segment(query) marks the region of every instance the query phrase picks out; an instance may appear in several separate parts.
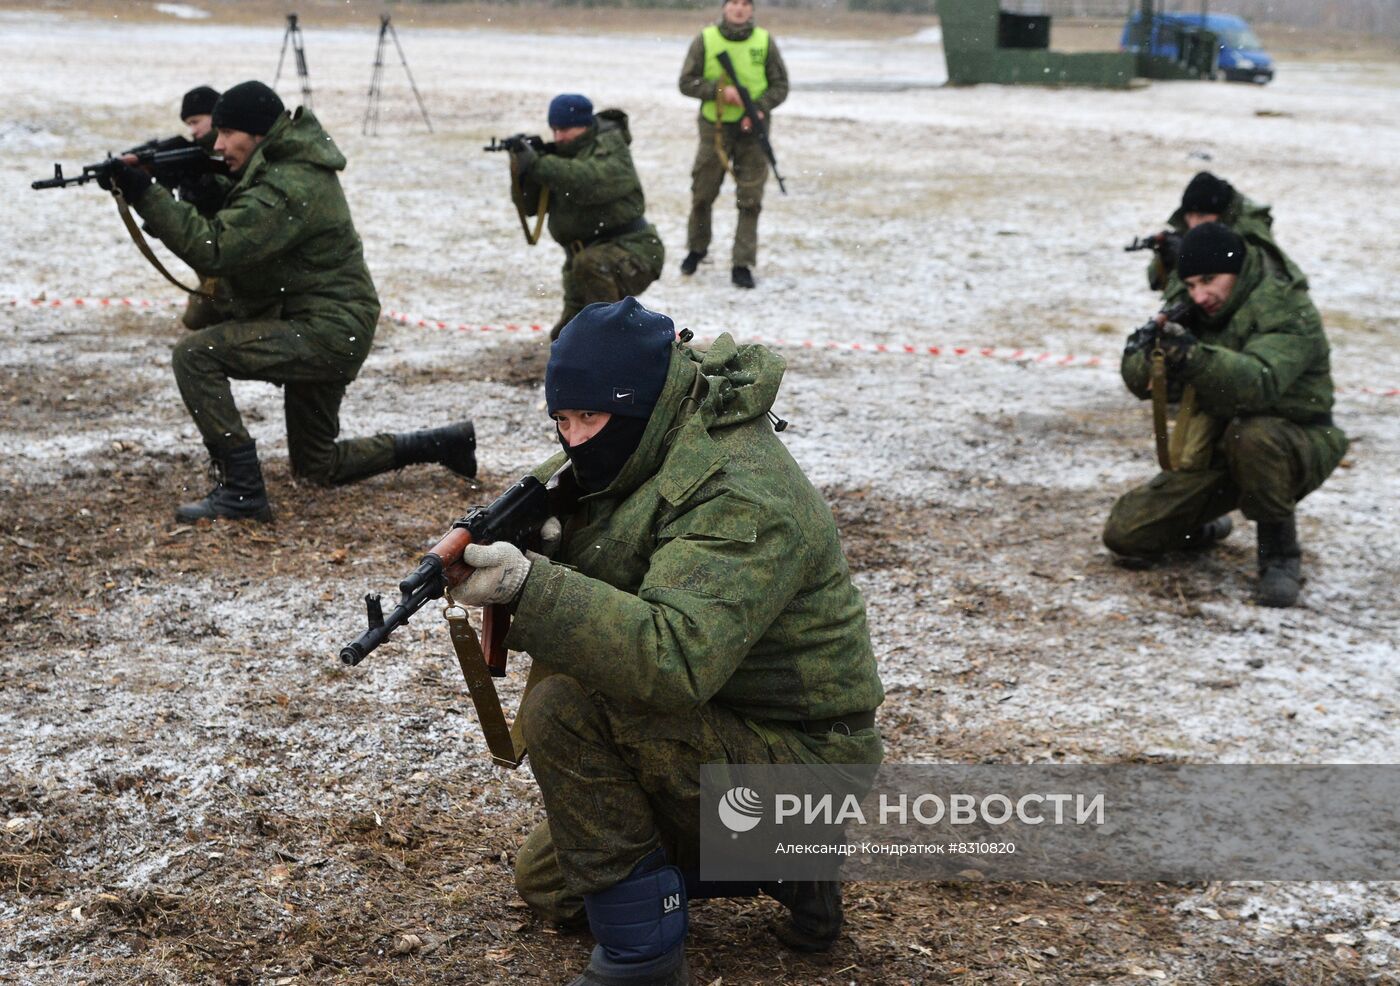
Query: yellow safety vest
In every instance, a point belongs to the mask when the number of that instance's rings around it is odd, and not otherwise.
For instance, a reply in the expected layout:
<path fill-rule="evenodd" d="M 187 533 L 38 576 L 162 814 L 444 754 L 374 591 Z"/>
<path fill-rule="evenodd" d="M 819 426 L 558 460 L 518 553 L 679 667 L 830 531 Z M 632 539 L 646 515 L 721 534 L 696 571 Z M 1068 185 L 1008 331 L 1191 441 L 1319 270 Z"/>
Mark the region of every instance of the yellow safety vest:
<path fill-rule="evenodd" d="M 704 79 L 718 82 L 725 74 L 717 59 L 718 52 L 727 51 L 739 78 L 733 81 L 745 87 L 756 103 L 768 87 L 766 65 L 769 43 L 769 34 L 765 29 L 755 27 L 748 38 L 741 41 L 732 41 L 724 37 L 717 25 L 709 25 L 702 31 L 705 52 Z M 737 122 L 745 115 L 742 106 L 726 106 L 723 112 L 723 121 L 727 123 Z M 707 99 L 702 105 L 702 116 L 711 123 L 716 121 L 716 101 Z"/>

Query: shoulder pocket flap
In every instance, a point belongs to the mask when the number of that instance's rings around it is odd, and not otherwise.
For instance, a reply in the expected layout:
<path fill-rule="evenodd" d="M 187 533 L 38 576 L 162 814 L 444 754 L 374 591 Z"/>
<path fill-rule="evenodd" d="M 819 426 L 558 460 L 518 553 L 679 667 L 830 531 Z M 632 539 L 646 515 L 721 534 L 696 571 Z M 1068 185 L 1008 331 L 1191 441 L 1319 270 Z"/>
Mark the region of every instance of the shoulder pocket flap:
<path fill-rule="evenodd" d="M 721 496 L 695 507 L 662 528 L 660 535 L 662 540 L 685 537 L 752 543 L 756 542 L 759 511 L 755 504 L 729 496 Z"/>

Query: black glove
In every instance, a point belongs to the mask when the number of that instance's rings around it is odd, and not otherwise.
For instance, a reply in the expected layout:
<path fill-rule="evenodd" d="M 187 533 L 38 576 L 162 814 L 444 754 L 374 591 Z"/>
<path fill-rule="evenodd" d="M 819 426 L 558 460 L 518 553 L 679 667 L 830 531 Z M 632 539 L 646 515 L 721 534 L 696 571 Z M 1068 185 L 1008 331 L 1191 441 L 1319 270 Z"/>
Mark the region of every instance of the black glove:
<path fill-rule="evenodd" d="M 97 178 L 98 185 L 106 191 L 120 190 L 123 197 L 129 204 L 134 204 L 156 180 L 146 172 L 119 159 L 114 159 L 109 170 Z"/>
<path fill-rule="evenodd" d="M 522 141 L 511 148 L 512 164 L 516 174 L 522 177 L 526 175 L 539 156 L 539 152 L 532 142 Z"/>
<path fill-rule="evenodd" d="M 1124 351 L 1125 357 L 1136 353 L 1152 349 L 1157 331 L 1155 323 L 1149 323 L 1131 333 L 1127 340 Z"/>
<path fill-rule="evenodd" d="M 1158 333 L 1159 343 L 1166 358 L 1167 365 L 1172 368 L 1180 368 L 1199 341 L 1185 327 L 1175 322 L 1167 322 Z"/>

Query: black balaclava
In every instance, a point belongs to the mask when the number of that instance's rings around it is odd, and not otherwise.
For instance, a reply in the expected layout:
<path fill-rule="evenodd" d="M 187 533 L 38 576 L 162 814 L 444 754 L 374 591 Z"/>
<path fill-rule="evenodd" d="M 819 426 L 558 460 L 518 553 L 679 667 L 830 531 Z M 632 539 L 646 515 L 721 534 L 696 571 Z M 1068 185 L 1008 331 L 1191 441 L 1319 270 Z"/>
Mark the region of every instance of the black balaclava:
<path fill-rule="evenodd" d="M 617 477 L 626 463 L 636 451 L 649 423 L 649 419 L 613 415 L 598 432 L 585 442 L 573 447 L 567 445 L 562 434 L 557 433 L 559 442 L 570 459 L 579 487 L 586 493 L 595 493 L 606 489 Z"/>

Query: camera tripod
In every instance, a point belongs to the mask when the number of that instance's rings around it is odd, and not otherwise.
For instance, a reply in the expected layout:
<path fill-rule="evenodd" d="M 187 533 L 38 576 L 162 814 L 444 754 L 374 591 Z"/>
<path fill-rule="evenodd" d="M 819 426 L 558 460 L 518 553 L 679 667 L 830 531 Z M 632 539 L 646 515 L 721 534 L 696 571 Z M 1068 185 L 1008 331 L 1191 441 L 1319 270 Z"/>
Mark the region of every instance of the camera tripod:
<path fill-rule="evenodd" d="M 406 58 L 389 15 L 381 14 L 378 38 L 372 76 L 368 93 L 368 100 L 362 128 L 362 135 L 377 135 L 382 92 L 383 58 L 386 36 L 391 36 L 415 98 L 429 132 L 433 132 L 427 111 L 407 63 Z"/>
<path fill-rule="evenodd" d="M 298 15 L 290 12 L 287 16 L 287 26 L 284 36 L 276 74 L 274 78 L 273 89 L 276 90 L 284 62 L 289 41 L 294 52 L 302 94 L 302 104 L 309 110 L 312 105 L 312 95 L 302 33 L 298 23 Z"/>

